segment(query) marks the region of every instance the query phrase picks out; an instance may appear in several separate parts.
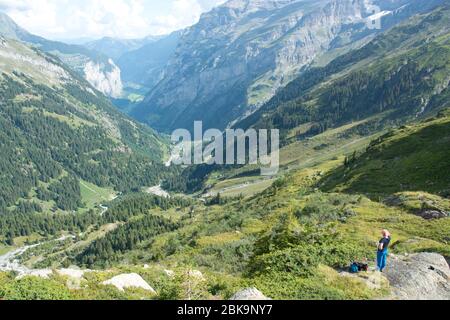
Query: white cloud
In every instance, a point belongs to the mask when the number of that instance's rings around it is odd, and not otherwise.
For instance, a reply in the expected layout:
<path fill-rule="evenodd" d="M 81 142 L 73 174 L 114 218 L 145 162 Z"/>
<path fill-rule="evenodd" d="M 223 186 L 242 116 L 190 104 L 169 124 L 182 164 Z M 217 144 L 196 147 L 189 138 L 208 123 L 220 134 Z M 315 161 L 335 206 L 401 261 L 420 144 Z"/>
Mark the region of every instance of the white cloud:
<path fill-rule="evenodd" d="M 198 20 L 203 10 L 199 3 L 195 0 L 174 0 L 172 4 L 171 12 L 169 14 L 156 16 L 151 23 L 152 28 L 156 34 L 162 34 L 167 33 L 171 30 L 181 29 L 182 28 L 188 26 L 193 22 Z"/>
<path fill-rule="evenodd" d="M 222 0 L 75 0 L 0 0 L 0 9 L 8 14 L 20 25 L 31 32 L 49 38 L 80 38 L 84 37 L 95 38 L 106 36 L 129 38 L 142 37 L 151 34 L 165 34 L 191 25 L 197 22 L 202 13 L 226 1 Z"/>

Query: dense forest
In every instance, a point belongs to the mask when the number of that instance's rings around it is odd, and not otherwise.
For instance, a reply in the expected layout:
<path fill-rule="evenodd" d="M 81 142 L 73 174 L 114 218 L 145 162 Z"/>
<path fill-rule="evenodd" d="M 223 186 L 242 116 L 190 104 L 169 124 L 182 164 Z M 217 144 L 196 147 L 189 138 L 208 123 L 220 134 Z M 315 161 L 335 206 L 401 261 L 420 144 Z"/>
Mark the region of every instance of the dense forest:
<path fill-rule="evenodd" d="M 1 175 L 0 180 L 0 212 L 4 213 L 17 205 L 19 199 L 28 199 L 31 191 L 35 190 L 38 199 L 44 201 L 54 200 L 57 208 L 66 211 L 73 211 L 82 206 L 79 183 L 80 178 L 102 187 L 111 187 L 120 192 L 139 191 L 142 186 L 151 186 L 159 183 L 171 171 L 162 164 L 160 150 L 154 145 L 153 136 L 144 130 L 139 137 L 131 124 L 126 121 L 118 121 L 120 142 L 101 126 L 96 125 L 97 121 L 91 113 L 83 109 L 77 104 L 80 100 L 84 105 L 95 105 L 99 112 L 110 107 L 106 102 L 74 85 L 69 85 L 64 89 L 54 89 L 34 83 L 23 74 L 15 73 L 16 80 L 4 73 L 0 82 L 0 94 L 2 98 L 0 102 L 0 151 L 2 155 L 0 162 Z M 23 201 L 20 210 L 38 211 L 32 205 L 24 206 Z M 70 103 L 74 98 L 78 102 Z M 26 99 L 20 97 L 32 97 Z"/>
<path fill-rule="evenodd" d="M 166 190 L 176 192 L 189 193 L 193 193 L 202 190 L 205 186 L 205 182 L 209 174 L 214 171 L 220 169 L 220 167 L 216 165 L 196 165 L 194 166 L 189 166 L 183 170 L 177 175 L 168 176 L 163 182 L 162 187 Z"/>
<path fill-rule="evenodd" d="M 34 59 L 42 59 L 56 68 L 62 68 L 71 79 L 51 85 L 41 81 L 33 75 L 39 74 L 40 70 L 28 70 L 25 64 L 17 64 L 14 72 L 3 71 L 0 75 L 0 149 L 1 156 L 0 164 L 0 242 L 12 246 L 16 238 L 34 235 L 46 238 L 60 235 L 62 231 L 78 234 L 108 223 L 127 221 L 135 215 L 147 213 L 152 208 L 168 209 L 177 206 L 189 206 L 191 201 L 182 199 L 166 199 L 138 193 L 142 188 L 157 185 L 165 178 L 176 173 L 177 168 L 166 168 L 163 159 L 167 146 L 165 140 L 150 129 L 133 121 L 115 109 L 107 99 L 55 58 L 44 54 L 36 49 L 30 49 L 19 43 L 14 43 L 8 47 L 30 56 Z M 97 187 L 113 190 L 121 197 L 116 201 L 105 203 L 110 208 L 103 215 L 93 206 L 88 207 L 81 190 L 81 181 L 90 183 Z"/>
<path fill-rule="evenodd" d="M 105 214 L 101 216 L 97 212 L 92 210 L 85 213 L 73 214 L 69 213 L 61 214 L 53 214 L 43 213 L 33 202 L 21 202 L 18 207 L 14 212 L 7 214 L 0 214 L 0 236 L 5 244 L 12 244 L 14 238 L 22 236 L 28 236 L 34 234 L 39 234 L 43 236 L 52 236 L 57 234 L 62 231 L 67 231 L 71 233 L 85 232 L 90 226 L 99 226 L 107 223 L 122 222 L 127 222 L 133 217 L 146 214 L 152 209 L 159 208 L 163 210 L 176 207 L 184 208 L 193 205 L 192 200 L 180 198 L 174 198 L 168 199 L 146 194 L 132 194 L 113 201 Z M 21 211 L 22 206 L 32 206 Z M 32 215 L 28 212 L 36 212 Z"/>
<path fill-rule="evenodd" d="M 142 218 L 131 222 L 119 227 L 113 231 L 108 233 L 106 236 L 91 243 L 81 254 L 76 257 L 76 261 L 81 265 L 85 265 L 89 267 L 98 266 L 108 266 L 111 262 L 115 262 L 118 256 L 127 251 L 135 249 L 138 244 L 144 240 L 149 240 L 153 237 L 163 233 L 173 231 L 179 226 L 167 219 L 157 216 L 151 215 L 147 215 Z"/>

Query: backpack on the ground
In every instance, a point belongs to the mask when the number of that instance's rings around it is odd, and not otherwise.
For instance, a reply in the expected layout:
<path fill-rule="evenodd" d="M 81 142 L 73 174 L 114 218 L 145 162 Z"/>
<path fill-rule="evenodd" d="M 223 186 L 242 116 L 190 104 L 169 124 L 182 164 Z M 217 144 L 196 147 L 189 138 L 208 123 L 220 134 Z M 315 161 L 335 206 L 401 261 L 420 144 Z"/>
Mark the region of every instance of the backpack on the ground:
<path fill-rule="evenodd" d="M 363 263 L 353 262 L 350 267 L 349 270 L 350 273 L 367 272 L 368 270 L 368 265 Z"/>
<path fill-rule="evenodd" d="M 357 263 L 358 267 L 358 270 L 361 271 L 367 272 L 368 270 L 368 264 L 361 263 Z"/>
<path fill-rule="evenodd" d="M 349 269 L 349 272 L 352 273 L 358 273 L 359 271 L 358 264 L 356 263 L 352 263 Z"/>

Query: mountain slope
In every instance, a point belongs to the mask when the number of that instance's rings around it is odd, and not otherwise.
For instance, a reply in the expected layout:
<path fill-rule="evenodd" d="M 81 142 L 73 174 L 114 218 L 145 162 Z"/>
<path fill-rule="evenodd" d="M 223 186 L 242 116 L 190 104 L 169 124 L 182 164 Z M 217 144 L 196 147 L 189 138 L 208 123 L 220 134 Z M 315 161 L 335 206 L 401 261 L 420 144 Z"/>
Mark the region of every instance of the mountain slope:
<path fill-rule="evenodd" d="M 448 174 L 450 170 L 450 148 L 448 148 L 450 139 L 450 114 L 449 109 L 441 113 L 439 117 L 418 125 L 406 127 L 393 131 L 373 142 L 362 155 L 349 159 L 345 165 L 323 180 L 323 189 L 343 192 L 362 193 L 369 194 L 373 196 L 392 194 L 400 192 L 414 192 L 421 191 L 449 196 L 450 192 L 450 178 Z M 447 104 L 450 108 L 450 100 Z"/>
<path fill-rule="evenodd" d="M 175 32 L 167 36 L 162 37 L 159 39 L 146 44 L 134 50 L 131 50 L 123 54 L 118 61 L 118 65 L 122 71 L 123 79 L 126 83 L 137 84 L 148 88 L 152 88 L 162 79 L 164 68 L 167 64 L 169 60 L 175 52 L 180 38 L 181 32 Z"/>
<path fill-rule="evenodd" d="M 132 114 L 135 118 L 153 125 L 162 130 L 167 130 L 181 127 L 190 128 L 194 120 L 203 120 L 205 127 L 215 127 L 223 129 L 229 124 L 253 112 L 276 93 L 277 89 L 287 84 L 325 52 L 343 50 L 351 43 L 363 44 L 381 30 L 366 28 L 366 19 L 371 15 L 367 1 L 335 1 L 331 0 L 315 1 L 277 0 L 268 1 L 246 0 L 232 0 L 202 16 L 199 23 L 183 33 L 176 53 L 165 69 L 163 79 L 148 95 L 144 101 Z M 382 28 L 387 28 L 416 12 L 426 11 L 443 2 L 438 0 L 424 2 L 413 0 L 397 0 L 393 1 L 375 1 L 387 14 L 383 19 Z"/>
<path fill-rule="evenodd" d="M 71 45 L 55 41 L 51 41 L 35 35 L 31 34 L 17 25 L 10 17 L 0 12 L 0 35 L 9 38 L 29 43 L 35 45 L 43 51 L 56 55 L 70 67 L 84 77 L 98 90 L 107 95 L 114 97 L 119 97 L 122 92 L 122 86 L 120 69 L 116 66 L 114 62 L 106 56 L 78 45 Z"/>
<path fill-rule="evenodd" d="M 220 199 L 216 202 L 196 204 L 194 213 L 181 204 L 180 208 L 168 206 L 162 213 L 157 210 L 148 210 L 152 205 L 151 199 L 133 197 L 115 202 L 104 216 L 109 221 L 121 221 L 120 227 L 85 245 L 62 244 L 57 248 L 60 259 L 56 260 L 50 255 L 42 266 L 57 268 L 63 258 L 82 267 L 122 270 L 131 268 L 126 264 L 146 265 L 144 269 L 133 265 L 133 269 L 146 276 L 151 285 L 155 284 L 159 299 L 182 299 L 188 297 L 199 299 L 227 298 L 242 287 L 256 287 L 273 299 L 370 299 L 388 297 L 390 289 L 387 280 L 379 273 L 373 272 L 374 244 L 378 241 L 380 228 L 387 228 L 392 232 L 391 253 L 395 256 L 420 252 L 438 252 L 448 258 L 450 254 L 448 235 L 450 231 L 450 218 L 425 219 L 401 204 L 385 203 L 385 198 L 375 197 L 371 200 L 365 196 L 367 189 L 350 190 L 334 189 L 325 190 L 324 184 L 332 177 L 350 183 L 354 178 L 372 174 L 374 168 L 370 163 L 383 160 L 386 167 L 394 166 L 383 174 L 395 183 L 398 176 L 396 169 L 403 163 L 402 174 L 409 176 L 417 174 L 416 164 L 422 167 L 415 187 L 418 206 L 443 205 L 445 210 L 450 210 L 450 203 L 443 191 L 448 185 L 447 165 L 448 151 L 444 144 L 448 141 L 449 114 L 447 110 L 438 117 L 393 133 L 373 143 L 372 147 L 347 168 L 344 176 L 341 168 L 343 157 L 291 173 L 281 178 L 265 191 L 250 198 L 238 199 Z M 370 271 L 350 276 L 343 271 L 351 261 L 369 261 Z M 192 269 L 201 271 L 201 285 L 191 285 L 188 294 L 184 289 L 187 283 L 194 284 L 193 279 L 173 278 L 172 274 L 194 273 Z M 446 183 L 433 185 L 433 196 L 421 190 L 429 190 L 426 175 L 434 179 L 441 168 L 440 182 Z M 429 151 L 434 160 L 439 161 L 440 168 L 434 168 L 422 154 Z M 404 153 L 396 154 L 397 160 L 391 159 L 398 145 Z M 388 188 L 382 196 L 387 197 L 398 190 Z M 173 270 L 168 277 L 161 270 Z M 372 182 L 384 186 L 373 176 Z M 167 277 L 168 281 L 161 281 L 160 274 Z M 164 222 L 165 217 L 172 217 Z M 448 287 L 443 293 L 448 294 Z"/>
<path fill-rule="evenodd" d="M 15 39 L 19 39 L 27 35 L 27 32 L 23 29 L 18 26 L 9 16 L 0 12 L 0 35 L 2 35 L 7 38 Z"/>
<path fill-rule="evenodd" d="M 0 38 L 0 140 L 2 173 L 0 177 L 0 211 L 13 210 L 19 205 L 32 204 L 27 199 L 39 202 L 45 208 L 53 203 L 55 207 L 64 210 L 75 210 L 82 206 L 79 181 L 83 180 L 99 187 L 105 187 L 124 192 L 138 189 L 143 186 L 157 184 L 163 173 L 162 159 L 165 151 L 165 142 L 147 127 L 138 124 L 119 113 L 100 92 L 96 91 L 84 80 L 55 58 L 14 40 Z"/>
<path fill-rule="evenodd" d="M 94 51 L 99 52 L 111 58 L 115 61 L 118 61 L 125 53 L 136 50 L 144 46 L 144 45 L 158 41 L 162 37 L 156 36 L 151 36 L 140 39 L 120 39 L 108 37 L 86 43 L 83 45 L 87 48 Z"/>
<path fill-rule="evenodd" d="M 360 49 L 352 51 L 337 58 L 324 67 L 314 68 L 306 71 L 282 90 L 259 110 L 236 125 L 246 127 L 275 127 L 283 130 L 285 135 L 294 136 L 301 139 L 350 122 L 368 118 L 373 115 L 383 115 L 385 123 L 408 119 L 413 120 L 447 106 L 449 100 L 450 64 L 449 38 L 450 8 L 446 5 L 427 14 L 415 16 L 406 22 L 378 36 Z M 384 124 L 374 123 L 375 130 Z"/>

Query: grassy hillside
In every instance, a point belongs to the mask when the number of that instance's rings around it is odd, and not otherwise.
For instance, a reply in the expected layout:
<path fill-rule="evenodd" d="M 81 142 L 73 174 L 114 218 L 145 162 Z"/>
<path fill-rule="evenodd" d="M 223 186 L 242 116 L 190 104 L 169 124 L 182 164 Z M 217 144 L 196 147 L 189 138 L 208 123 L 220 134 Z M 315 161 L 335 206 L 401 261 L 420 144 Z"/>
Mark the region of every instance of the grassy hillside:
<path fill-rule="evenodd" d="M 376 196 L 409 191 L 425 191 L 430 193 L 448 195 L 450 191 L 450 179 L 447 173 L 450 172 L 450 150 L 449 146 L 450 136 L 450 119 L 447 111 L 442 113 L 436 119 L 432 119 L 419 125 L 407 126 L 394 130 L 371 143 L 366 152 L 349 158 L 347 164 L 338 169 L 325 179 L 323 189 L 328 191 L 330 190 L 355 193 L 362 193 Z"/>
<path fill-rule="evenodd" d="M 367 286 L 367 280 L 378 276 L 370 272 L 362 277 L 347 277 L 338 272 L 355 260 L 366 261 L 373 266 L 376 245 L 381 228 L 388 228 L 393 234 L 392 253 L 437 252 L 450 257 L 448 238 L 450 231 L 450 218 L 424 220 L 417 212 L 425 207 L 450 211 L 450 202 L 447 197 L 449 176 L 444 168 L 431 189 L 427 182 L 433 177 L 440 164 L 445 167 L 447 162 L 441 161 L 447 151 L 440 144 L 448 139 L 449 114 L 445 112 L 439 117 L 395 132 L 374 141 L 366 152 L 354 159 L 342 156 L 311 167 L 298 169 L 277 180 L 266 190 L 254 196 L 242 199 L 222 199 L 209 203 L 187 201 L 162 202 L 155 206 L 155 198 L 129 197 L 125 201 L 118 199 L 99 223 L 103 225 L 87 232 L 80 240 L 73 239 L 61 244 L 50 252 L 36 248 L 24 257 L 24 261 L 40 268 L 74 264 L 84 267 L 104 269 L 96 278 L 86 277 L 84 290 L 67 290 L 71 298 L 88 298 L 125 299 L 141 297 L 151 299 L 177 299 L 190 297 L 195 299 L 228 298 L 239 289 L 254 286 L 273 299 L 371 299 L 387 296 L 390 286 L 380 278 L 376 278 L 376 287 Z M 98 284 L 112 275 L 131 271 L 140 273 L 157 291 L 156 296 L 127 290 L 123 296 Z M 396 188 L 387 189 L 373 198 L 371 185 L 379 191 L 385 181 L 398 179 L 395 161 L 404 164 L 403 175 L 416 181 L 410 192 L 401 192 Z M 376 175 L 364 188 L 344 189 L 357 177 L 371 177 L 372 163 L 381 160 L 394 167 Z M 435 166 L 424 166 L 422 154 L 428 151 L 435 155 Z M 194 280 L 188 276 L 192 269 L 202 271 L 204 280 Z M 396 160 L 391 158 L 393 147 L 401 148 Z M 21 285 L 11 280 L 5 280 L 8 288 Z M 64 283 L 57 276 L 48 283 Z M 344 174 L 342 163 L 351 163 Z M 163 270 L 171 270 L 175 273 L 171 277 Z M 423 142 L 426 148 L 413 148 Z M 422 168 L 417 175 L 417 165 Z M 189 282 L 191 290 L 185 290 Z M 339 185 L 329 183 L 339 181 Z"/>

